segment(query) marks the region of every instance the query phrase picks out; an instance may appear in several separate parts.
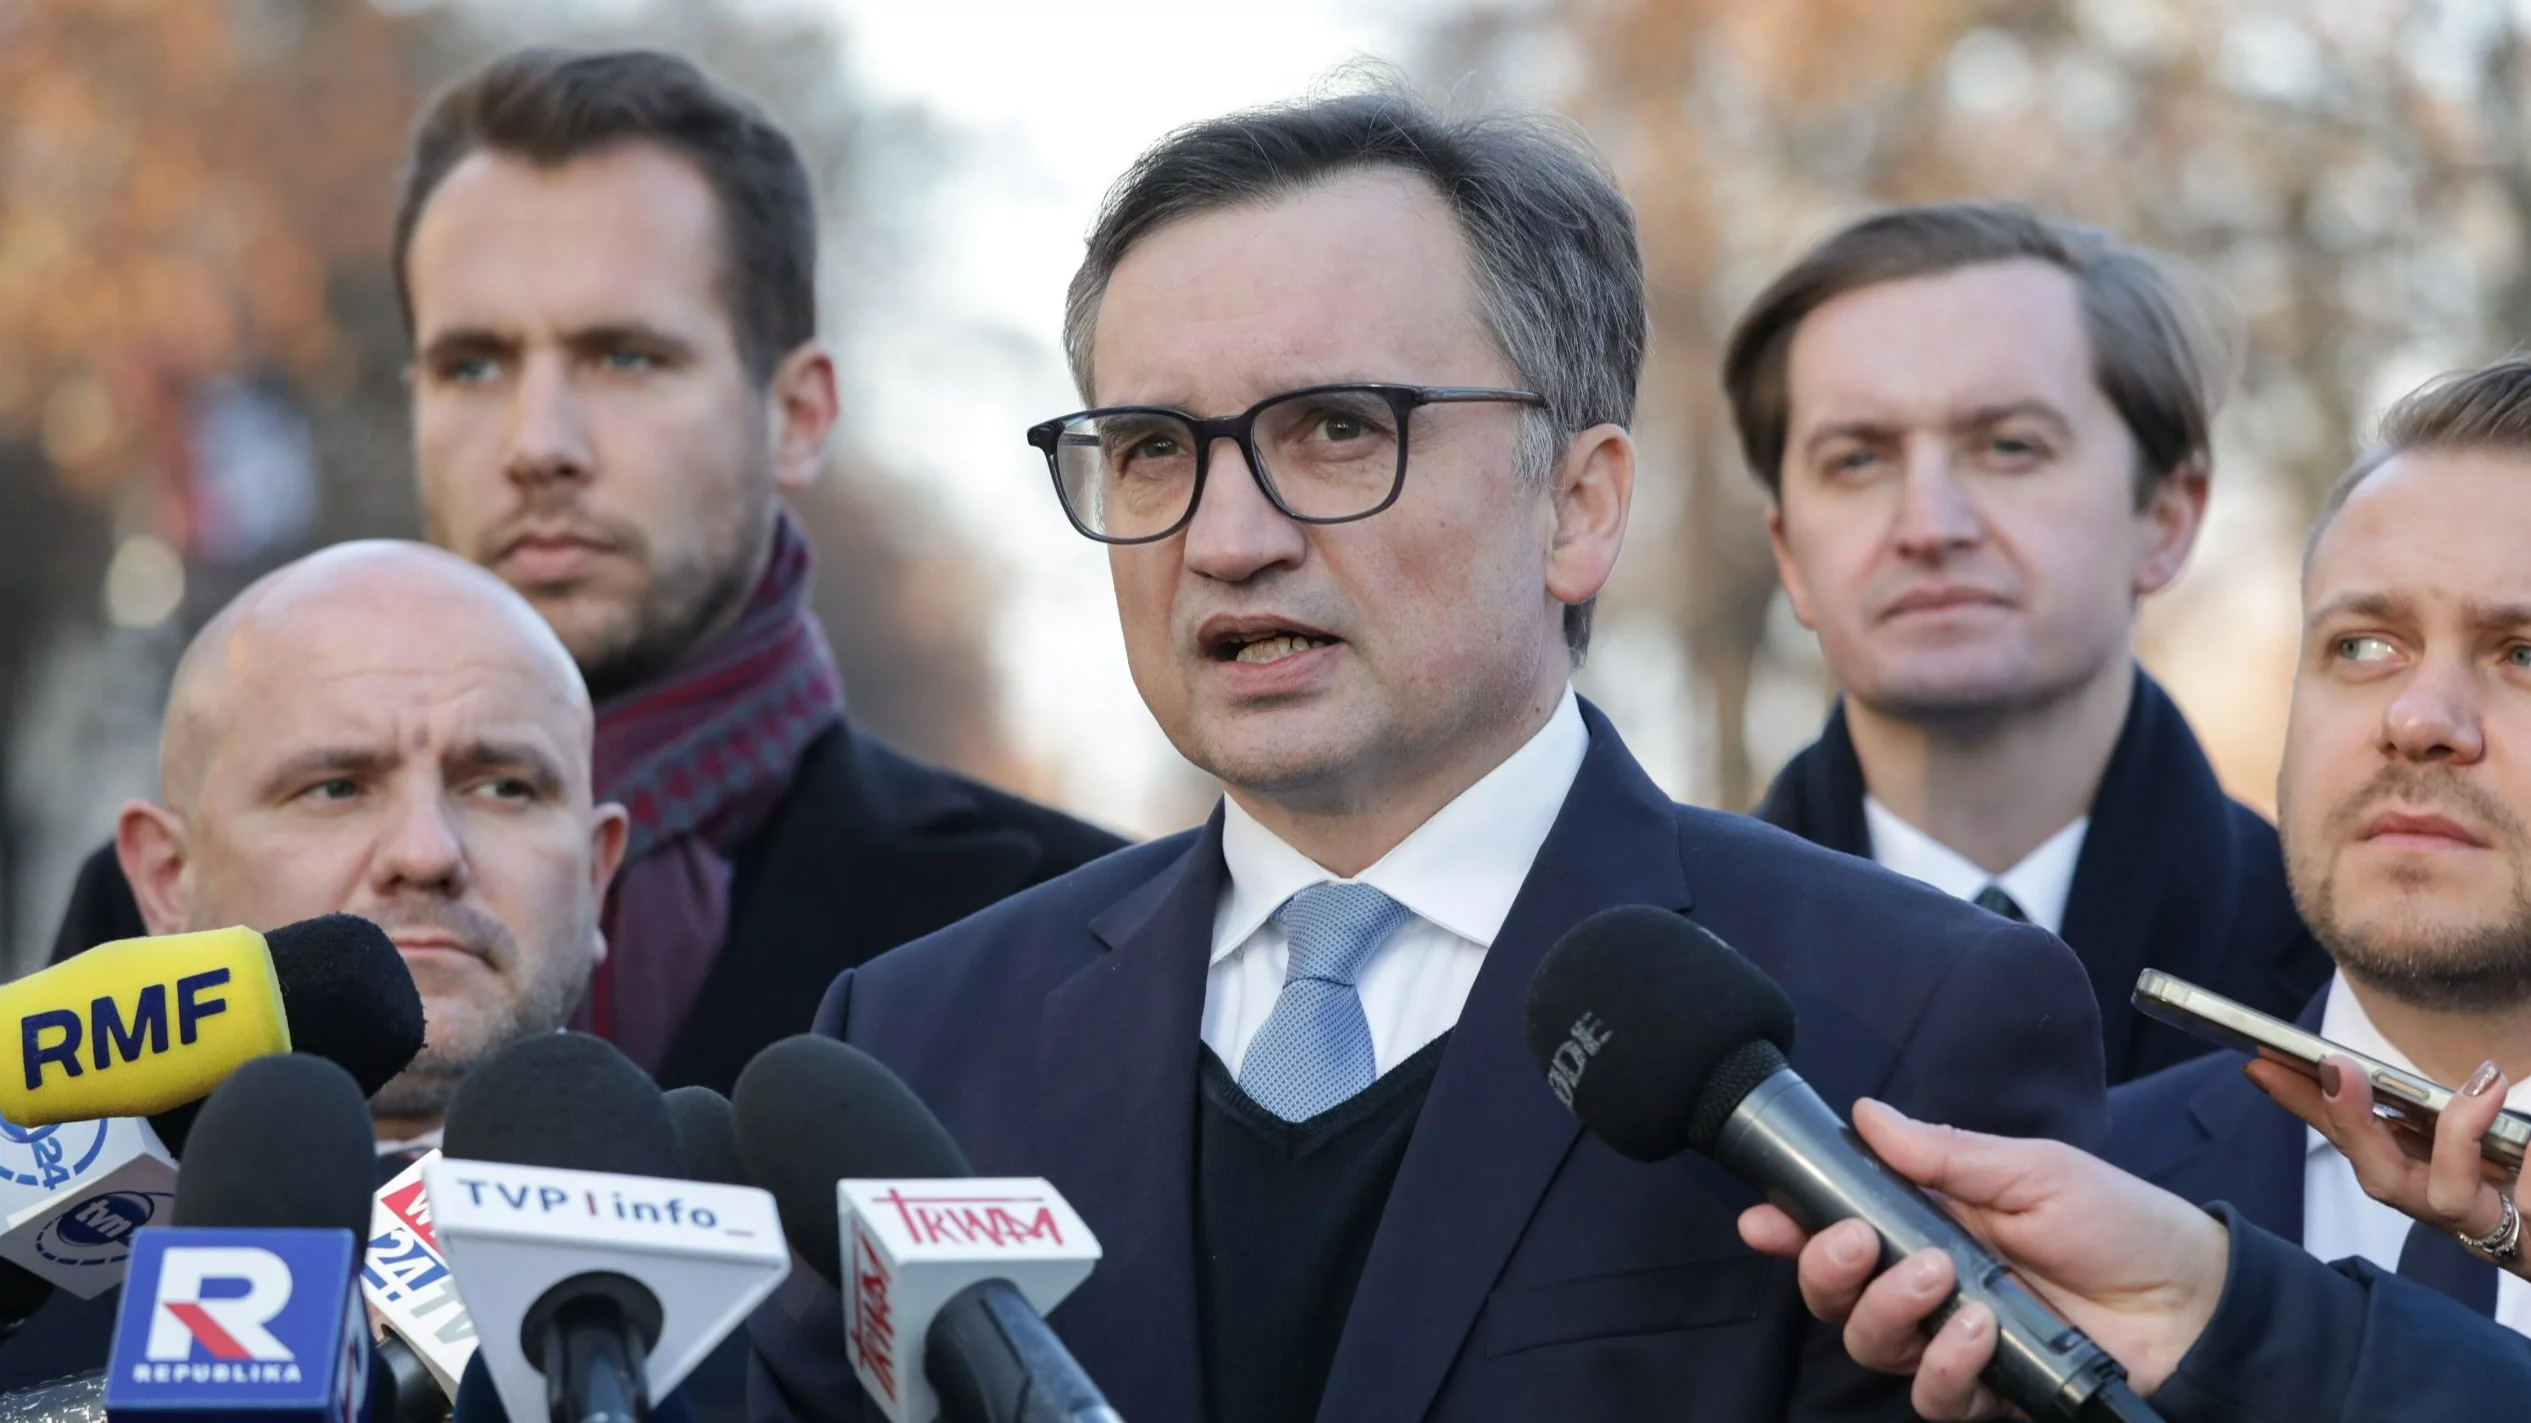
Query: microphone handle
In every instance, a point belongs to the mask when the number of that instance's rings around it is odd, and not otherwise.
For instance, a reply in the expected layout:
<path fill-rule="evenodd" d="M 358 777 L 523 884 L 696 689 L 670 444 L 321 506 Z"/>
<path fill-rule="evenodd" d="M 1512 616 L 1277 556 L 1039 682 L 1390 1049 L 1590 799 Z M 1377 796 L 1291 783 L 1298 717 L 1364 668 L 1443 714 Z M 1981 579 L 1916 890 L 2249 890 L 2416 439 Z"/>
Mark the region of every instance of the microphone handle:
<path fill-rule="evenodd" d="M 544 1325 L 542 1360 L 551 1423 L 649 1423 L 651 1413 L 645 1372 L 646 1350 L 620 1303 L 609 1295 L 589 1292 L 563 1302 Z"/>
<path fill-rule="evenodd" d="M 1763 1080 L 1742 1099 L 1718 1134 L 1711 1154 L 1813 1232 L 1848 1218 L 1860 1218 L 1880 1233 L 1882 1270 L 1926 1247 L 1942 1249 L 1955 1263 L 1956 1291 L 1925 1323 L 1930 1334 L 1969 1300 L 1988 1305 L 1997 1323 L 1997 1354 L 1984 1375 L 1991 1386 L 2039 1423 L 2096 1423 L 2104 1419 L 2151 1420 L 2156 1415 L 2125 1388 L 2123 1366 L 2026 1290 L 1986 1248 L 1910 1183 L 1884 1165 L 1852 1129 L 1795 1072 L 1782 1067 Z M 1842 1140 L 1851 1150 L 1818 1151 L 1815 1144 Z"/>
<path fill-rule="evenodd" d="M 940 1399 L 942 1423 L 1123 1423 L 1121 1419 L 1018 1289 L 1006 1279 L 978 1280 L 950 1297 L 925 1333 L 924 1372 Z"/>

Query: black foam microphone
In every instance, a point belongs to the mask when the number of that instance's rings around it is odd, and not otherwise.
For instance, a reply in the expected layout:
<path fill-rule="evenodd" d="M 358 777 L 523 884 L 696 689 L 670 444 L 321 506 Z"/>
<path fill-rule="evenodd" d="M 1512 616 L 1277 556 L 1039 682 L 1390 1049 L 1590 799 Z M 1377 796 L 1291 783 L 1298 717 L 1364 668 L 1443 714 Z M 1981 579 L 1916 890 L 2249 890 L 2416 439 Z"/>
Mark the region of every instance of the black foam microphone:
<path fill-rule="evenodd" d="M 178 1179 L 172 1225 L 249 1229 L 340 1229 L 366 1240 L 377 1173 L 372 1124 L 364 1094 L 349 1073 L 330 1060 L 295 1052 L 255 1058 L 238 1067 L 206 1099 L 194 1127 L 194 1146 Z"/>
<path fill-rule="evenodd" d="M 364 1099 L 374 1095 L 407 1066 L 424 1045 L 424 1010 L 407 966 L 384 930 L 362 917 L 338 913 L 293 923 L 263 935 L 282 999 L 293 1052 L 331 1060 L 349 1073 Z M 149 1122 L 171 1154 L 181 1157 L 205 1097 L 152 1115 Z"/>
<path fill-rule="evenodd" d="M 603 1039 L 579 1033 L 552 1033 L 514 1042 L 478 1065 L 459 1086 L 446 1115 L 442 1148 L 444 1158 L 654 1178 L 681 1178 L 685 1159 L 667 1105 L 649 1076 Z M 579 1273 L 555 1285 L 534 1302 L 517 1326 L 526 1352 L 546 1378 L 552 1418 L 646 1423 L 653 1411 L 646 1374 L 650 1350 L 658 1345 L 662 1311 L 656 1294 L 628 1274 L 608 1270 Z M 503 1325 L 476 1312 L 479 1331 Z"/>
<path fill-rule="evenodd" d="M 2122 1366 L 2026 1290 L 1989 1251 L 1910 1183 L 1885 1166 L 1785 1060 L 1796 1026 L 1792 1004 L 1779 985 L 1715 935 L 1680 915 L 1646 905 L 1599 912 L 1566 934 L 1543 959 L 1530 984 L 1525 1017 L 1526 1043 L 1551 1088 L 1602 1141 L 1632 1159 L 1658 1162 L 1690 1148 L 1718 1160 L 1812 1232 L 1849 1218 L 1862 1219 L 1881 1235 L 1882 1269 L 1921 1249 L 1941 1248 L 1956 1266 L 1956 1292 L 1927 1322 L 1935 1329 L 1965 1302 L 1984 1303 L 1997 1320 L 1997 1351 L 1984 1377 L 1995 1390 L 2040 1423 L 2140 1423 L 2157 1417 L 2128 1387 Z"/>
<path fill-rule="evenodd" d="M 803 1034 L 773 1043 L 742 1071 L 732 1093 L 740 1152 L 751 1180 L 774 1195 L 787 1238 L 820 1274 L 841 1289 L 844 1266 L 836 1183 L 841 1180 L 935 1181 L 974 1174 L 946 1129 L 903 1081 L 869 1055 L 829 1037 Z M 971 1260 L 953 1268 L 958 1287 L 946 1295 L 906 1289 L 907 1296 L 940 1301 L 929 1315 L 901 1309 L 890 1318 L 894 1340 L 922 1340 L 921 1370 L 947 1423 L 1120 1423 L 1115 1413 L 1022 1291 L 987 1263 Z M 880 1401 L 891 1418 L 920 1414 L 902 1395 Z M 898 1278 L 902 1287 L 919 1271 L 943 1271 L 939 1265 L 908 1264 Z"/>
<path fill-rule="evenodd" d="M 684 1159 L 684 1176 L 689 1180 L 739 1186 L 751 1185 L 738 1149 L 733 1107 L 729 1100 L 705 1085 L 686 1085 L 669 1090 L 663 1097 Z"/>

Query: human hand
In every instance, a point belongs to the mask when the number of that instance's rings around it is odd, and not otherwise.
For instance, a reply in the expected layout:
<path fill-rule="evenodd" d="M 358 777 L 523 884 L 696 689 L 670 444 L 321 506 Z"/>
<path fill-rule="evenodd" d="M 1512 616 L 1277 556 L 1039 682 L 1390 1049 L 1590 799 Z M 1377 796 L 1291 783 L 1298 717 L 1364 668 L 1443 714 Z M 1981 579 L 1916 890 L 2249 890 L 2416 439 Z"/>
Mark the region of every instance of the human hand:
<path fill-rule="evenodd" d="M 2133 1387 L 2147 1395 L 2171 1374 L 2211 1318 L 2227 1271 L 2228 1243 L 2221 1223 L 2177 1197 L 2062 1143 L 1994 1137 L 1916 1121 L 1869 1099 L 1857 1102 L 1852 1121 L 1867 1145 L 1897 1173 L 1925 1188 L 2043 1299 L 2127 1367 Z M 1761 1252 L 1797 1260 L 1804 1301 L 1819 1318 L 1844 1322 L 1844 1345 L 1858 1362 L 1880 1371 L 1914 1375 L 1910 1402 L 1928 1420 L 1969 1420 L 2007 1416 L 2006 1404 L 1979 1381 L 1996 1347 L 1994 1318 L 1982 1305 L 1964 1305 L 1930 1338 L 1922 1326 L 1953 1292 L 1953 1266 L 1941 1251 L 1923 1251 L 1880 1273 L 1878 1235 L 1861 1221 L 1845 1221 L 1812 1236 L 1774 1205 L 1761 1205 L 1740 1217 L 1742 1238 Z"/>

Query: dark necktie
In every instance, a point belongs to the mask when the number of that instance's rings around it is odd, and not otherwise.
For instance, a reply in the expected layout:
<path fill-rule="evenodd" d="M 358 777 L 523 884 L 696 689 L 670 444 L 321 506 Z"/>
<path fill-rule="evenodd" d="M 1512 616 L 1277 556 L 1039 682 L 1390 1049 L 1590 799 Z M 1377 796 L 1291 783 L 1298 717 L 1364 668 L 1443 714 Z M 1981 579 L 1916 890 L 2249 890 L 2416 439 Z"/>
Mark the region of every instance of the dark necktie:
<path fill-rule="evenodd" d="M 1979 890 L 1971 901 L 1979 907 L 2016 922 L 2029 923 L 2028 916 L 2017 902 L 1998 884 L 1990 883 Z"/>
<path fill-rule="evenodd" d="M 2470 1252 L 2448 1233 L 2419 1222 L 2411 1227 L 2400 1254 L 2397 1275 L 2440 1291 L 2481 1316 L 2493 1318 L 2497 1296 L 2498 1268 Z"/>

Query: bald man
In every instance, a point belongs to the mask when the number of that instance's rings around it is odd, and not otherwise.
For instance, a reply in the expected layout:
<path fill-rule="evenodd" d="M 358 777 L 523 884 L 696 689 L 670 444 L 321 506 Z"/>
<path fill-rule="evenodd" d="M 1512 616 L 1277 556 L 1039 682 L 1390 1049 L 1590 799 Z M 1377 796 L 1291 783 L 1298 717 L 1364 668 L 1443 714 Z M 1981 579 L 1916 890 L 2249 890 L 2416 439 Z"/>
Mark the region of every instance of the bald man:
<path fill-rule="evenodd" d="M 162 801 L 127 804 L 118 821 L 115 852 L 152 934 L 244 923 L 259 930 L 338 910 L 378 922 L 397 944 L 422 995 L 428 1025 L 424 1052 L 371 1103 L 382 1142 L 430 1141 L 463 1074 L 500 1045 L 563 1025 L 604 953 L 597 908 L 624 849 L 628 818 L 619 806 L 592 804 L 592 708 L 579 672 L 551 627 L 499 578 L 460 557 L 420 544 L 376 540 L 335 546 L 287 566 L 252 585 L 202 631 L 181 661 L 171 692 L 160 762 Z"/>
<path fill-rule="evenodd" d="M 411 1151 L 434 1144 L 445 1109 L 465 1072 L 503 1044 L 563 1026 L 604 952 L 598 908 L 625 849 L 628 816 L 619 806 L 592 804 L 592 707 L 580 674 L 556 634 L 521 596 L 477 564 L 423 544 L 375 540 L 333 546 L 265 576 L 214 617 L 185 652 L 172 685 L 160 753 L 161 800 L 126 805 L 113 849 L 151 934 L 243 924 L 262 930 L 329 912 L 350 911 L 382 925 L 398 946 L 424 1000 L 426 1047 L 371 1103 L 385 1175 Z M 0 1391 L 103 1365 L 119 1290 L 86 1302 L 59 1291 L 0 1351 Z"/>

